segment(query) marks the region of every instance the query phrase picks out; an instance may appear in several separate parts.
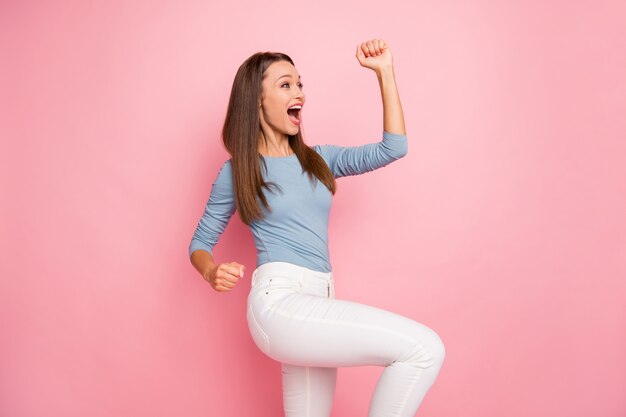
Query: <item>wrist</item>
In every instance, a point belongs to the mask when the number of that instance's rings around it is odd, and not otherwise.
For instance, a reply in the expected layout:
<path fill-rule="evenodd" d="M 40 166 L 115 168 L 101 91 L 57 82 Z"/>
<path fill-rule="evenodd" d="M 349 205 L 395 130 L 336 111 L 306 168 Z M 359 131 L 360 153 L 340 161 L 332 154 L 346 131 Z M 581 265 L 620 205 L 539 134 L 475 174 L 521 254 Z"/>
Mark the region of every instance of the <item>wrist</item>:
<path fill-rule="evenodd" d="M 216 265 L 212 264 L 202 273 L 203 278 L 207 281 L 210 281 L 210 277 L 213 270 L 215 266 Z"/>
<path fill-rule="evenodd" d="M 379 79 L 381 79 L 390 77 L 394 78 L 394 74 L 393 65 L 387 65 L 379 67 L 375 71 L 376 74 Z"/>

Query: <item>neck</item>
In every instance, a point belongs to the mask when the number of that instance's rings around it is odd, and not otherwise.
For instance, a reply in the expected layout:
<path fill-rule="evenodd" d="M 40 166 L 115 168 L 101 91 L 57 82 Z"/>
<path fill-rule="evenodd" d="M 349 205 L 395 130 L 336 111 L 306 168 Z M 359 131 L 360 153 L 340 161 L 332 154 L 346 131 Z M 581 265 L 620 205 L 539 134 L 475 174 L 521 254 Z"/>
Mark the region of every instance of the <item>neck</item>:
<path fill-rule="evenodd" d="M 288 156 L 293 153 L 289 145 L 288 136 L 281 133 L 276 134 L 272 132 L 268 133 L 262 131 L 260 135 L 258 150 L 262 155 L 271 156 Z"/>

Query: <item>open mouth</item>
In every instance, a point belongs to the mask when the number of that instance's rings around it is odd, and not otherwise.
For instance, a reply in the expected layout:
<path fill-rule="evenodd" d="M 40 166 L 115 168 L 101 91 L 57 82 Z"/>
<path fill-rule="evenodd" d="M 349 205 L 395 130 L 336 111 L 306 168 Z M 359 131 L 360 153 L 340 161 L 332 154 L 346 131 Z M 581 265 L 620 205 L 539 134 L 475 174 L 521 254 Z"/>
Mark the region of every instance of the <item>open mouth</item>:
<path fill-rule="evenodd" d="M 291 122 L 297 125 L 301 124 L 301 109 L 299 108 L 293 108 L 287 110 L 288 115 Z"/>

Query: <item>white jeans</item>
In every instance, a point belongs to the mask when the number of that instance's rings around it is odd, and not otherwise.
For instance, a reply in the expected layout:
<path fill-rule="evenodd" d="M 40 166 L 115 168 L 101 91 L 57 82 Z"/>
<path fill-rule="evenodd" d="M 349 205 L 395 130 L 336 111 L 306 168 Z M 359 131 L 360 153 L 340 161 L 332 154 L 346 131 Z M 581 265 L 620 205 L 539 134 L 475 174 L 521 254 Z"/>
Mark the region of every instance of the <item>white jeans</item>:
<path fill-rule="evenodd" d="M 247 319 L 252 338 L 259 349 L 269 357 L 281 363 L 285 417 L 330 417 L 336 384 L 337 367 L 374 365 L 386 367 L 378 382 L 369 407 L 369 417 L 413 417 L 424 397 L 436 379 L 444 359 L 445 349 L 440 337 L 431 329 L 413 320 L 386 310 L 346 300 L 336 299 L 332 272 L 324 273 L 287 262 L 270 262 L 261 265 L 253 271 L 248 299 Z"/>

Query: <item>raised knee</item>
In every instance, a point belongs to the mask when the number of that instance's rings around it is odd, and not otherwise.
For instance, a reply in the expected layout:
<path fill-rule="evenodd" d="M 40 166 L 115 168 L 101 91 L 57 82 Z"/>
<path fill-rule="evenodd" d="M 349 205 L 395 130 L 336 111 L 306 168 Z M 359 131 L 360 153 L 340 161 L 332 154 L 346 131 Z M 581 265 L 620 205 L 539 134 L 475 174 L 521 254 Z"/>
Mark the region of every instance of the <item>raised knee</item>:
<path fill-rule="evenodd" d="M 405 359 L 404 362 L 412 363 L 419 367 L 426 368 L 434 368 L 438 370 L 442 365 L 445 358 L 445 346 L 439 335 L 435 332 L 429 329 L 427 336 L 422 334 Z"/>
<path fill-rule="evenodd" d="M 430 343 L 431 355 L 433 359 L 434 364 L 437 368 L 441 367 L 444 361 L 446 353 L 445 345 L 439 335 L 435 332 L 433 339 Z"/>

